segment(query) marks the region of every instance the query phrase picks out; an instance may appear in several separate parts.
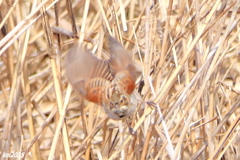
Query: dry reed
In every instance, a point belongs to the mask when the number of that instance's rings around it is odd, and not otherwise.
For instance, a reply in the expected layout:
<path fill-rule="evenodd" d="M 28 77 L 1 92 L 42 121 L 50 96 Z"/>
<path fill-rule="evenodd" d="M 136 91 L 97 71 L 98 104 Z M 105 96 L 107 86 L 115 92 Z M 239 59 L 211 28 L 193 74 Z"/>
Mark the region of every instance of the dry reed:
<path fill-rule="evenodd" d="M 240 107 L 240 60 L 239 56 L 240 46 L 240 20 L 239 0 L 167 1 L 121 0 L 117 1 L 99 0 L 52 1 L 48 0 L 16 1 L 2 0 L 0 4 L 0 26 L 1 30 L 0 39 L 0 134 L 0 153 L 1 159 L 6 159 L 10 155 L 16 156 L 20 159 L 134 159 L 142 160 L 149 159 L 240 159 Z M 134 56 L 135 61 L 141 64 L 143 72 L 137 83 L 135 94 L 139 104 L 134 115 L 126 121 L 114 121 L 108 119 L 101 107 L 86 101 L 82 102 L 77 92 L 73 91 L 64 74 L 64 57 L 74 40 L 82 42 L 98 56 L 104 59 L 108 57 L 104 49 L 105 33 L 113 33 Z"/>

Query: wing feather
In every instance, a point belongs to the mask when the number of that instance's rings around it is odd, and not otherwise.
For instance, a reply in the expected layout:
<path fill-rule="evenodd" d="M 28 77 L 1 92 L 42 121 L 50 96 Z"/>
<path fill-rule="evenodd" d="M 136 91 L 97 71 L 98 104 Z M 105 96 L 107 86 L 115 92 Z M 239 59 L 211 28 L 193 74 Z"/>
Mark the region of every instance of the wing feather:
<path fill-rule="evenodd" d="M 135 87 L 135 82 L 141 72 L 140 71 L 136 66 L 137 65 L 133 62 L 131 54 L 127 52 L 123 46 L 115 39 L 109 35 L 108 34 L 109 49 L 111 54 L 110 57 L 109 62 L 109 66 L 110 70 L 117 81 L 122 84 L 126 93 L 131 94 L 133 91 Z"/>
<path fill-rule="evenodd" d="M 109 63 L 110 69 L 113 75 L 114 75 L 118 72 L 126 69 L 127 66 L 131 63 L 132 63 L 132 58 L 131 56 L 119 42 L 114 38 L 109 35 L 108 34 L 108 39 L 109 49 L 111 54 L 110 56 Z"/>
<path fill-rule="evenodd" d="M 112 76 L 108 66 L 108 62 L 97 58 L 91 53 L 88 51 L 84 50 L 81 46 L 82 45 L 74 45 L 70 50 L 67 55 L 66 58 L 66 65 L 65 63 L 66 71 L 66 75 L 69 81 L 73 87 L 75 89 L 79 92 L 84 96 L 89 96 L 89 91 L 87 90 L 91 90 L 91 92 L 98 90 L 100 90 L 96 88 L 98 88 L 102 87 L 103 82 L 92 85 L 91 82 L 93 79 L 98 78 L 108 80 L 108 81 L 112 79 Z M 98 97 L 94 97 L 95 93 L 92 97 L 87 99 L 95 99 L 92 101 L 97 101 L 95 100 L 99 98 Z"/>

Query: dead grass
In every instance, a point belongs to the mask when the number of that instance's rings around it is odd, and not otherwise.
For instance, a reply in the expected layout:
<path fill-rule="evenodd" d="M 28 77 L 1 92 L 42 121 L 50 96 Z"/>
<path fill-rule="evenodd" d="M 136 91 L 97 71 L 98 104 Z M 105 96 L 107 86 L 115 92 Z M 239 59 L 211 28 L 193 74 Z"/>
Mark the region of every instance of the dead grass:
<path fill-rule="evenodd" d="M 100 0 L 92 1 L 88 0 L 62 1 L 11 1 L 0 1 L 1 12 L 0 70 L 0 119 L 1 159 L 8 153 L 18 154 L 24 152 L 24 159 L 141 159 L 240 159 L 240 124 L 240 61 L 239 54 L 240 48 L 239 1 L 230 0 L 192 1 L 154 1 L 135 0 L 117 1 Z M 102 52 L 104 47 L 104 37 L 107 32 L 114 33 L 129 51 L 135 54 L 135 60 L 141 64 L 143 73 L 138 82 L 135 94 L 139 103 L 137 110 L 133 117 L 127 121 L 120 122 L 107 119 L 105 114 L 101 107 L 88 102 L 80 105 L 78 93 L 74 92 L 68 84 L 64 72 L 64 58 L 70 46 L 74 40 L 84 41 L 99 57 L 107 58 L 106 52 Z M 131 135 L 127 122 L 133 130 Z"/>

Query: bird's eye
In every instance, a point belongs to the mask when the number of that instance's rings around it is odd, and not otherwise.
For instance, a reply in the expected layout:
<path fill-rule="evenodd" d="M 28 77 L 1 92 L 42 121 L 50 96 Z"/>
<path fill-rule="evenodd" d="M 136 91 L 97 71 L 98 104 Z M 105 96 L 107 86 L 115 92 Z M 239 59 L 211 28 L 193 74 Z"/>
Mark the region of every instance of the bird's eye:
<path fill-rule="evenodd" d="M 121 95 L 120 102 L 121 103 L 122 103 L 126 102 L 127 98 L 125 95 Z"/>
<path fill-rule="evenodd" d="M 123 99 L 122 100 L 121 98 L 120 103 L 123 103 Z"/>

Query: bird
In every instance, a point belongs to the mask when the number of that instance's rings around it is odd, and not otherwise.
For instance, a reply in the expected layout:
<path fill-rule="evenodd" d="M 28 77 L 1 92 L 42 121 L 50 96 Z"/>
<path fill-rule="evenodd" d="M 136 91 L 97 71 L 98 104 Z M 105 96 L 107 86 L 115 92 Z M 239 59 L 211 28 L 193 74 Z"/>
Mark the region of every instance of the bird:
<path fill-rule="evenodd" d="M 134 62 L 130 53 L 123 47 L 121 43 L 111 36 L 107 35 L 110 56 L 111 57 L 107 60 L 100 59 L 95 56 L 89 51 L 83 48 L 81 44 L 76 44 L 71 48 L 67 54 L 66 59 L 65 65 L 66 69 L 66 75 L 70 83 L 75 90 L 79 92 L 82 97 L 89 101 L 102 106 L 110 119 L 117 120 L 121 120 L 126 118 L 132 116 L 135 110 L 137 105 L 134 99 L 132 94 L 136 86 L 136 81 L 141 74 L 141 70 L 138 65 Z"/>

